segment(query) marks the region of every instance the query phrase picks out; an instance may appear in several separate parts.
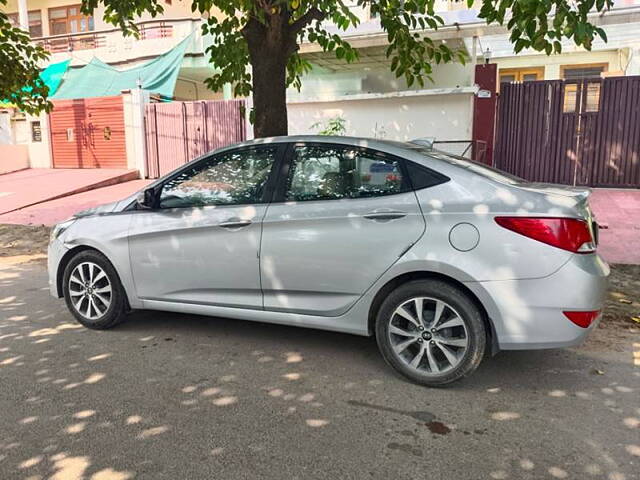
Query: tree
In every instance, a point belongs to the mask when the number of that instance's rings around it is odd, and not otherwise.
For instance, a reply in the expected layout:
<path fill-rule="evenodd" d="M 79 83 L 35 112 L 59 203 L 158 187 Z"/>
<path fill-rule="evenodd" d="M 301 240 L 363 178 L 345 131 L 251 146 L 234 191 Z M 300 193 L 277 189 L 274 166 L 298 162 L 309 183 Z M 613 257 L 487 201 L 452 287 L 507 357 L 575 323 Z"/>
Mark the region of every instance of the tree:
<path fill-rule="evenodd" d="M 192 0 L 192 10 L 201 13 L 219 10 L 223 18 L 209 17 L 202 31 L 213 36 L 213 43 L 206 51 L 219 71 L 206 81 L 210 89 L 219 90 L 225 83 L 232 83 L 237 97 L 253 94 L 254 112 L 254 131 L 256 136 L 287 135 L 286 86 L 301 87 L 301 75 L 311 70 L 311 64 L 297 53 L 302 40 L 316 42 L 326 52 L 333 52 L 337 58 L 350 62 L 357 61 L 358 53 L 345 39 L 328 31 L 325 24 L 330 21 L 342 30 L 358 25 L 358 19 L 341 0 Z M 606 41 L 605 31 L 590 22 L 587 15 L 591 10 L 604 11 L 613 6 L 613 0 L 476 0 L 481 5 L 480 16 L 488 23 L 507 24 L 516 53 L 527 47 L 548 53 L 560 52 L 562 38 L 572 39 L 576 45 L 590 49 L 594 38 L 599 37 Z M 357 6 L 366 7 L 380 18 L 381 26 L 387 33 L 389 45 L 386 51 L 392 72 L 406 80 L 407 85 L 420 84 L 430 77 L 433 64 L 466 60 L 466 52 L 454 51 L 444 44 L 430 40 L 429 33 L 445 23 L 434 10 L 435 0 L 357 0 Z M 145 11 L 155 17 L 164 10 L 157 0 L 83 0 L 83 11 L 90 14 L 100 1 L 105 5 L 105 20 L 121 27 L 125 34 L 136 34 L 135 18 Z M 475 0 L 465 0 L 471 6 Z"/>
<path fill-rule="evenodd" d="M 35 45 L 30 41 L 29 34 L 19 28 L 12 26 L 6 14 L 0 11 L 0 63 L 2 70 L 0 77 L 0 103 L 8 102 L 28 113 L 35 114 L 43 110 L 49 111 L 52 105 L 47 101 L 48 88 L 39 78 L 40 71 L 38 64 L 48 58 L 49 54 L 39 46 Z M 5 7 L 7 0 L 0 0 L 0 7 Z"/>

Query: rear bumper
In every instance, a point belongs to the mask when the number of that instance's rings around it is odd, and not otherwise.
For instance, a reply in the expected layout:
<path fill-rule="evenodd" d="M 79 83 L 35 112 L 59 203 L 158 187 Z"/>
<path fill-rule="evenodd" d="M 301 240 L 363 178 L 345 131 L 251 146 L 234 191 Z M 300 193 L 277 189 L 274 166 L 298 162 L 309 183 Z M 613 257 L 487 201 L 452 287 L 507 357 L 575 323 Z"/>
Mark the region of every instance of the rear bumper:
<path fill-rule="evenodd" d="M 503 350 L 517 350 L 570 347 L 582 343 L 599 322 L 602 314 L 587 328 L 578 327 L 562 313 L 569 310 L 580 311 L 602 310 L 608 285 L 609 266 L 596 254 L 589 255 L 574 255 L 564 266 L 548 277 L 536 279 L 480 282 L 470 282 L 466 284 L 482 301 L 493 323 L 499 348 Z"/>

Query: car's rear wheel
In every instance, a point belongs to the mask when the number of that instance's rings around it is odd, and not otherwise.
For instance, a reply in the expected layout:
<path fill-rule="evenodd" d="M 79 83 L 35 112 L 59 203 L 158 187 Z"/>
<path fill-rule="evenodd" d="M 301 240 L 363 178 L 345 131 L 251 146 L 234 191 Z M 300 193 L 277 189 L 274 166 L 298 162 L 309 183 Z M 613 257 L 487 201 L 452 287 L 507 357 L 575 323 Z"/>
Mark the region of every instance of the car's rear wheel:
<path fill-rule="evenodd" d="M 486 334 L 482 313 L 468 295 L 451 284 L 438 280 L 415 280 L 402 285 L 392 292 L 383 302 L 378 312 L 376 322 L 376 337 L 379 348 L 386 361 L 404 376 L 419 384 L 430 386 L 440 386 L 453 382 L 470 374 L 479 366 L 484 353 L 486 342 Z"/>
<path fill-rule="evenodd" d="M 95 329 L 108 329 L 121 322 L 126 317 L 126 305 L 125 294 L 115 269 L 104 255 L 94 250 L 85 250 L 74 256 L 66 266 L 63 279 L 63 291 L 66 303 L 70 311 L 81 324 L 88 328 Z"/>

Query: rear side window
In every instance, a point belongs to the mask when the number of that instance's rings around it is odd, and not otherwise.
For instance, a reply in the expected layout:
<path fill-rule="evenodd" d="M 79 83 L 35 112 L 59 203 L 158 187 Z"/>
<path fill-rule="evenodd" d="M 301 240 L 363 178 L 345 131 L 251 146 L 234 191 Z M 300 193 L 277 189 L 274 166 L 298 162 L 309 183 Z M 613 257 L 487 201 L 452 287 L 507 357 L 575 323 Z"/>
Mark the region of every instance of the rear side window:
<path fill-rule="evenodd" d="M 395 194 L 410 190 L 409 183 L 405 179 L 398 161 L 347 147 L 337 146 L 304 146 L 295 148 L 290 169 L 285 198 L 289 201 L 327 200 L 347 198 L 360 198 Z"/>
<path fill-rule="evenodd" d="M 407 160 L 405 164 L 413 189 L 418 190 L 444 183 L 451 180 L 446 176 L 414 162 Z"/>

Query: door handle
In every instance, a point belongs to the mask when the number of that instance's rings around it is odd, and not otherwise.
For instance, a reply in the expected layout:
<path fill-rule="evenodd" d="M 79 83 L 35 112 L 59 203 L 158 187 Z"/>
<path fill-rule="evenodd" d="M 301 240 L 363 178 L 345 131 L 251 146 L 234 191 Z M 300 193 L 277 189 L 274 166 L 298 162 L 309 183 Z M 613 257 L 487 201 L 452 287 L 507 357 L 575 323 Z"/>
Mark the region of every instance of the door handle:
<path fill-rule="evenodd" d="M 253 223 L 249 220 L 245 220 L 234 218 L 233 218 L 218 224 L 219 227 L 232 229 L 235 228 L 240 228 L 248 226 Z"/>
<path fill-rule="evenodd" d="M 379 221 L 387 221 L 402 218 L 408 215 L 406 212 L 396 211 L 374 211 L 363 215 L 363 217 L 370 220 Z"/>

